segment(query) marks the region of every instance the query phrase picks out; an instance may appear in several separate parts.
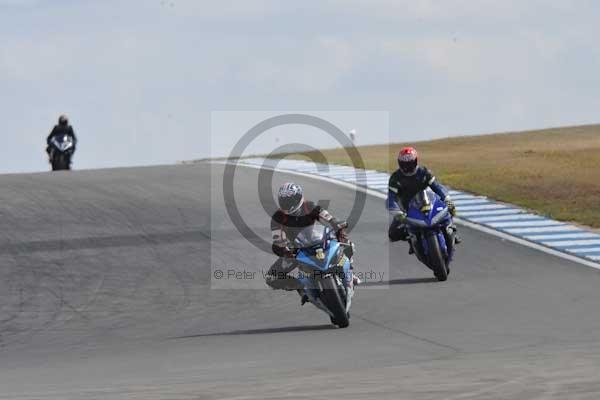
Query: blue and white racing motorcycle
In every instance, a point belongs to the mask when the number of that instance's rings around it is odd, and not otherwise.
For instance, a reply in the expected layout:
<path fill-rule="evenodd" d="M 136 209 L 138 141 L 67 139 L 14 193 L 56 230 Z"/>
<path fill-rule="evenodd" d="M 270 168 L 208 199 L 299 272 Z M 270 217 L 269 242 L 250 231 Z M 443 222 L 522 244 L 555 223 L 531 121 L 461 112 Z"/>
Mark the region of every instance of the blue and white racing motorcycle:
<path fill-rule="evenodd" d="M 333 231 L 327 227 L 319 224 L 314 224 L 301 230 L 294 240 L 294 250 L 299 271 L 298 278 L 303 288 L 298 292 L 306 300 L 329 315 L 332 323 L 343 329 L 349 325 L 349 313 L 352 298 L 354 294 L 353 273 L 350 265 L 350 261 L 345 251 L 345 247 L 352 244 L 341 243 L 337 240 Z"/>
<path fill-rule="evenodd" d="M 410 242 L 413 250 L 418 259 L 432 270 L 439 281 L 446 281 L 450 271 L 449 266 L 453 258 L 455 238 L 455 231 L 452 221 L 452 217 L 446 204 L 431 189 L 427 188 L 419 193 L 410 201 L 406 219 Z"/>

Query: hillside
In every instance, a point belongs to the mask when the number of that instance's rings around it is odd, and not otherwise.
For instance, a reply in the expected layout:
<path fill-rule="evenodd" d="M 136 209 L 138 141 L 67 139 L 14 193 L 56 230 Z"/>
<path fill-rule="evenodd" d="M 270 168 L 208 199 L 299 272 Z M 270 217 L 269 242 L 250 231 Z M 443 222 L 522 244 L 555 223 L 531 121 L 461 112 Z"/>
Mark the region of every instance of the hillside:
<path fill-rule="evenodd" d="M 396 168 L 396 154 L 402 146 L 410 144 L 419 150 L 422 163 L 432 169 L 440 181 L 453 188 L 486 195 L 493 198 L 522 206 L 559 220 L 566 220 L 600 228 L 600 125 L 556 128 L 532 131 L 458 137 L 428 141 L 358 147 L 367 168 L 390 172 Z M 350 161 L 343 148 L 322 151 L 330 163 L 350 165 Z M 305 158 L 298 155 L 288 157 Z"/>

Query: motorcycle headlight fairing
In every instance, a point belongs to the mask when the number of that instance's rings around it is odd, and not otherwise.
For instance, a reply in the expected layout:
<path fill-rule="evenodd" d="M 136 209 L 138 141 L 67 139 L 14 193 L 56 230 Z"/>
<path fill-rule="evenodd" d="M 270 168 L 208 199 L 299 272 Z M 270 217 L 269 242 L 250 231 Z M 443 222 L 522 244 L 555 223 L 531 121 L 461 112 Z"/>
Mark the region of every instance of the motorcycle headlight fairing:
<path fill-rule="evenodd" d="M 336 260 L 331 264 L 334 265 L 343 266 L 345 262 L 345 255 L 344 248 L 341 246 L 340 246 L 337 251 L 337 253 L 334 260 Z"/>
<path fill-rule="evenodd" d="M 442 211 L 433 218 L 432 219 L 432 224 L 434 225 L 438 224 L 441 220 L 447 216 L 448 212 L 448 208 L 446 206 Z"/>
<path fill-rule="evenodd" d="M 428 226 L 427 223 L 421 220 L 419 220 L 415 218 L 408 217 L 407 220 L 408 223 L 417 226 L 422 227 L 426 227 Z"/>

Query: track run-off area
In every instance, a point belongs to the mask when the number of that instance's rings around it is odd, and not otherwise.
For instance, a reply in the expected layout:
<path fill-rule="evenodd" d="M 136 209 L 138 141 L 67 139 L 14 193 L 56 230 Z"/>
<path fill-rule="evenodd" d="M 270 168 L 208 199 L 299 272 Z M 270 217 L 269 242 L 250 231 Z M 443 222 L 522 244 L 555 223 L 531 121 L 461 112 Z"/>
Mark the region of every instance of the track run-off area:
<path fill-rule="evenodd" d="M 380 198 L 368 195 L 360 219 L 349 235 L 358 247 L 355 263 L 358 272 L 380 271 L 384 273 L 358 288 L 352 306 L 350 327 L 336 330 L 323 313 L 308 304 L 301 308 L 297 293 L 271 290 L 262 282 L 262 273 L 275 259 L 275 255 L 260 251 L 231 224 L 226 207 L 232 199 L 223 199 L 223 164 L 186 165 L 0 176 L 0 399 L 302 399 L 318 397 L 356 399 L 597 399 L 600 394 L 600 270 L 461 225 L 462 240 L 448 282 L 436 282 L 429 270 L 408 254 L 406 243 L 389 245 L 387 237 L 388 216 Z M 235 201 L 245 222 L 261 237 L 269 241 L 269 215 L 259 200 L 259 193 L 268 193 L 281 182 L 292 180 L 302 185 L 308 198 L 328 200 L 330 212 L 341 218 L 347 217 L 355 201 L 355 190 L 306 177 L 275 172 L 272 184 L 259 183 L 257 169 L 237 167 L 235 178 Z M 214 280 L 217 269 L 247 272 L 249 279 Z"/>

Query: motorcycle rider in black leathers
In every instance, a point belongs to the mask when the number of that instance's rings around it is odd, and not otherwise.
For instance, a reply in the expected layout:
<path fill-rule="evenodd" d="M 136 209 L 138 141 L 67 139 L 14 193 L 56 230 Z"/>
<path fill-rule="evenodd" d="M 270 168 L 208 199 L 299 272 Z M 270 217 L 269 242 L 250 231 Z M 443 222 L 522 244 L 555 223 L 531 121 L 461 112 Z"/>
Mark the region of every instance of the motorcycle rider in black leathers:
<path fill-rule="evenodd" d="M 408 241 L 408 230 L 406 224 L 406 212 L 408 208 L 410 200 L 419 192 L 429 187 L 445 202 L 452 216 L 455 216 L 456 212 L 455 205 L 447 191 L 442 185 L 438 183 L 433 175 L 426 167 L 418 165 L 418 153 L 413 147 L 405 147 L 400 152 L 398 156 L 398 161 L 399 169 L 392 174 L 389 180 L 389 184 L 387 202 L 387 209 L 394 218 L 389 228 L 388 233 L 389 239 L 393 242 L 401 240 Z M 460 240 L 456 234 L 456 226 L 452 225 L 455 233 L 454 238 L 455 243 L 460 243 Z M 409 253 L 413 254 L 412 244 Z"/>
<path fill-rule="evenodd" d="M 58 124 L 54 126 L 47 138 L 47 146 L 46 150 L 50 159 L 51 153 L 51 142 L 53 138 L 57 137 L 61 137 L 65 135 L 65 134 L 69 136 L 73 139 L 73 152 L 75 151 L 77 140 L 73 127 L 69 124 L 68 117 L 64 114 L 59 116 Z"/>
<path fill-rule="evenodd" d="M 288 274 L 297 267 L 294 253 L 289 246 L 302 229 L 317 222 L 329 227 L 335 231 L 338 242 L 349 243 L 345 231 L 346 223 L 337 220 L 326 210 L 313 202 L 304 200 L 302 187 L 294 183 L 285 183 L 279 188 L 278 195 L 279 208 L 273 215 L 271 221 L 272 241 L 272 251 L 279 257 L 270 268 L 266 275 L 266 282 L 272 289 L 297 290 L 301 291 L 302 287 L 298 279 Z M 347 258 L 352 259 L 353 246 L 348 246 L 346 252 Z M 308 300 L 303 296 L 302 304 Z M 356 278 L 353 283 L 359 283 Z"/>

